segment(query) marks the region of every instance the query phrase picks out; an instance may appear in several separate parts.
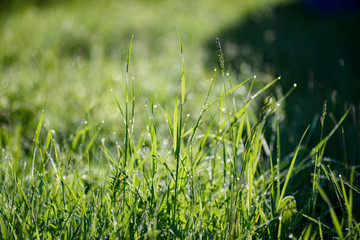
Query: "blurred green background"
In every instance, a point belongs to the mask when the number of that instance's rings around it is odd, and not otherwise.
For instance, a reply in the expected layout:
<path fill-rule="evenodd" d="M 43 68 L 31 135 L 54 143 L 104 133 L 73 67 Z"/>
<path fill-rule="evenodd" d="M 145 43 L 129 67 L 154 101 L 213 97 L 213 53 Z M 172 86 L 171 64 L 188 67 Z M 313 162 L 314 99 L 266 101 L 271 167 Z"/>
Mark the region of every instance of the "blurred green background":
<path fill-rule="evenodd" d="M 120 117 L 110 88 L 120 99 L 124 98 L 126 57 L 131 36 L 134 33 L 130 73 L 136 84 L 137 111 L 141 112 L 152 93 L 159 104 L 167 103 L 177 93 L 181 70 L 181 58 L 176 29 L 180 29 L 184 51 L 188 98 L 188 111 L 193 112 L 201 107 L 198 101 L 203 101 L 204 93 L 208 87 L 214 68 L 219 68 L 214 37 L 219 37 L 224 50 L 226 70 L 234 83 L 257 74 L 257 84 L 263 84 L 281 75 L 282 79 L 272 93 L 279 99 L 297 82 L 298 87 L 287 99 L 281 125 L 284 153 L 289 153 L 297 143 L 307 125 L 313 123 L 314 129 L 307 139 L 307 143 L 318 142 L 320 133 L 318 117 L 326 100 L 329 112 L 326 127 L 327 132 L 348 108 L 352 110 L 344 126 L 345 142 L 340 132 L 329 142 L 328 156 L 338 162 L 344 168 L 343 159 L 354 165 L 359 158 L 360 140 L 359 120 L 360 56 L 359 10 L 342 11 L 307 8 L 297 1 L 285 0 L 239 0 L 235 1 L 201 0 L 196 1 L 190 0 L 176 1 L 152 0 L 117 1 L 113 0 L 95 1 L 18 0 L 8 1 L 1 0 L 0 5 L 0 118 L 3 147 L 7 142 L 5 135 L 18 134 L 22 136 L 22 144 L 29 146 L 42 109 L 45 109 L 45 127 L 56 131 L 64 141 L 86 123 L 94 126 L 103 123 L 103 136 L 122 130 L 119 127 Z"/>

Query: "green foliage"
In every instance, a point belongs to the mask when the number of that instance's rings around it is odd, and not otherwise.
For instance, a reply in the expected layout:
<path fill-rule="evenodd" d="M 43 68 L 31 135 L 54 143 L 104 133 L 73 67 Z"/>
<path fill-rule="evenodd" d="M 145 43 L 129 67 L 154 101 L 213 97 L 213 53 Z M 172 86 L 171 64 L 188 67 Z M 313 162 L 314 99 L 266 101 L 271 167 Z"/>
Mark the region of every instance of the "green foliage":
<path fill-rule="evenodd" d="M 10 239 L 50 238 L 69 239 L 105 238 L 110 239 L 234 239 L 253 238 L 282 239 L 286 237 L 304 239 L 317 236 L 324 237 L 337 236 L 341 239 L 356 237 L 359 233 L 359 226 L 353 214 L 353 190 L 359 190 L 352 184 L 354 173 L 352 170 L 348 191 L 341 176 L 338 180 L 331 171 L 318 160 L 313 164 L 307 164 L 307 168 L 314 166 L 316 175 L 312 196 L 313 201 L 309 202 L 308 211 L 299 209 L 294 195 L 286 189 L 292 178 L 309 158 L 303 157 L 306 152 L 312 157 L 322 158 L 326 142 L 346 117 L 347 112 L 336 127 L 309 152 L 302 144 L 307 129 L 293 155 L 289 168 L 280 155 L 280 139 L 277 140 L 277 165 L 273 164 L 273 143 L 265 138 L 265 126 L 271 123 L 271 117 L 275 117 L 283 100 L 270 95 L 257 118 L 252 106 L 256 99 L 260 97 L 280 79 L 276 79 L 254 93 L 251 87 L 255 78 L 247 79 L 226 92 L 224 83 L 220 96 L 213 95 L 212 80 L 202 108 L 196 120 L 184 115 L 188 101 L 181 102 L 176 96 L 172 120 L 168 112 L 157 110 L 166 106 L 157 106 L 151 97 L 151 104 L 144 108 L 148 118 L 143 127 L 134 129 L 135 83 L 128 81 L 132 41 L 131 39 L 126 70 L 125 110 L 121 107 L 122 101 L 115 100 L 124 122 L 125 132 L 122 143 L 112 144 L 104 139 L 98 142 L 99 127 L 91 126 L 78 130 L 71 145 L 59 145 L 53 130 L 42 136 L 43 112 L 35 132 L 32 153 L 25 157 L 25 163 L 31 159 L 31 166 L 20 166 L 16 153 L 3 144 L 1 175 L 1 203 L 0 229 L 2 238 Z M 333 183 L 344 215 L 337 215 L 333 205 L 320 185 L 322 173 Z M 332 222 L 325 224 L 327 214 L 318 216 L 312 209 L 315 205 L 318 191 L 327 204 Z M 247 97 L 241 101 L 237 97 L 236 90 L 248 85 Z M 163 126 L 168 126 L 168 133 L 162 135 L 157 132 Z M 319 226 L 319 231 L 313 230 L 311 221 Z M 309 220 L 299 228 L 299 220 Z M 133 103 L 128 107 L 128 99 L 133 99 Z M 225 104 L 228 98 L 234 105 Z M 229 78 L 222 74 L 223 82 Z M 313 154 L 321 149 L 321 155 Z M 296 159 L 303 164 L 295 165 Z M 277 127 L 274 132 L 279 137 Z M 182 71 L 182 80 L 186 72 Z M 326 231 L 321 230 L 326 225 Z"/>
<path fill-rule="evenodd" d="M 194 70 L 200 57 L 195 54 L 198 44 L 188 44 L 202 26 L 194 26 L 193 33 L 177 30 L 180 49 L 165 37 L 170 26 L 155 16 L 149 24 L 142 15 L 128 28 L 122 23 L 100 24 L 105 28 L 95 28 L 99 16 L 96 10 L 100 5 L 109 10 L 109 19 L 114 19 L 117 13 L 108 9 L 117 6 L 132 11 L 158 7 L 167 1 L 145 1 L 102 3 L 90 2 L 80 17 L 84 25 L 80 26 L 65 15 L 83 5 L 76 1 L 57 7 L 46 9 L 33 6 L 24 11 L 23 18 L 13 14 L 1 29 L 4 43 L 0 57 L 2 84 L 5 94 L 0 96 L 0 239 L 286 239 L 326 239 L 330 238 L 355 239 L 359 237 L 360 227 L 356 203 L 359 198 L 358 169 L 349 165 L 344 170 L 331 166 L 326 156 L 327 144 L 344 122 L 349 110 L 327 131 L 326 104 L 321 119 L 321 137 L 312 144 L 307 141 L 314 129 L 305 122 L 299 130 L 303 136 L 288 156 L 282 153 L 283 141 L 280 137 L 281 119 L 286 98 L 295 88 L 295 84 L 284 96 L 275 94 L 280 78 L 262 80 L 258 77 L 240 78 L 226 71 L 225 54 L 217 38 L 220 72 L 215 68 L 210 78 Z M 47 23 L 39 22 L 37 27 L 31 28 L 39 37 L 33 39 L 18 26 L 39 18 L 55 23 L 60 19 L 65 22 L 59 33 L 45 31 Z M 154 22 L 164 27 L 164 32 L 154 28 L 134 36 L 131 28 L 146 23 L 150 29 Z M 127 59 L 124 72 L 120 71 L 116 58 Z M 14 40 L 13 34 L 28 37 L 28 42 Z M 244 1 L 245 12 L 258 5 Z M 121 44 L 131 36 L 127 53 Z M 219 8 L 215 1 L 207 1 L 206 6 Z M 112 29 L 121 26 L 123 33 L 118 35 Z M 192 1 L 185 1 L 186 8 L 194 7 Z M 201 35 L 202 40 L 212 33 L 213 29 Z M 158 41 L 146 36 L 163 36 Z M 30 48 L 34 50 L 30 55 L 22 49 Z M 166 64 L 171 61 L 176 62 L 176 68 Z M 166 75 L 164 69 L 170 68 L 172 73 Z M 174 35 L 172 39 L 176 44 L 176 33 L 173 28 Z M 159 59 L 150 59 L 155 53 Z M 87 30 L 96 29 L 94 34 Z"/>

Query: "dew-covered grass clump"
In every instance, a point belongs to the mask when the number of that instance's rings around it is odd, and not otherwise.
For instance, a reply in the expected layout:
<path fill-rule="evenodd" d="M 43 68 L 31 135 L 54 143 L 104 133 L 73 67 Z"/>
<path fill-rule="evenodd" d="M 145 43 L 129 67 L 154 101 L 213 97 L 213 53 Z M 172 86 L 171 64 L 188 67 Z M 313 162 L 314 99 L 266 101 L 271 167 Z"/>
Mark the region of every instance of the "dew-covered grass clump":
<path fill-rule="evenodd" d="M 223 54 L 219 40 L 217 40 L 220 63 L 219 75 L 214 74 L 209 82 L 208 91 L 202 98 L 202 102 L 189 102 L 186 98 L 186 76 L 182 46 L 179 34 L 182 63 L 178 88 L 178 94 L 164 104 L 157 105 L 152 94 L 141 109 L 136 109 L 135 87 L 136 83 L 129 75 L 132 40 L 128 52 L 122 99 L 113 91 L 114 103 L 120 112 L 118 130 L 111 136 L 101 136 L 103 122 L 91 125 L 86 121 L 81 129 L 75 132 L 68 143 L 60 143 L 55 130 L 43 129 L 44 112 L 42 112 L 31 146 L 22 156 L 18 154 L 22 147 L 20 135 L 6 135 L 6 131 L 2 129 L 1 176 L 1 235 L 3 239 L 193 239 L 306 239 L 341 238 L 356 239 L 359 233 L 359 225 L 356 220 L 357 215 L 354 206 L 354 196 L 360 192 L 354 185 L 354 170 L 348 171 L 348 177 L 335 175 L 330 167 L 323 161 L 327 141 L 342 123 L 348 112 L 346 112 L 330 133 L 322 133 L 317 145 L 306 147 L 303 143 L 311 126 L 303 125 L 303 138 L 298 140 L 298 145 L 289 156 L 284 156 L 281 152 L 278 117 L 281 105 L 286 98 L 277 99 L 271 92 L 279 77 L 259 89 L 254 89 L 255 76 L 235 84 L 225 72 Z M 308 173 L 307 179 L 300 179 L 302 184 L 311 186 L 308 192 L 300 192 L 292 186 L 304 171 Z M 337 203 L 331 200 L 323 187 L 332 182 L 337 198 Z M 188 105 L 198 104 L 201 111 L 188 113 Z M 258 98 L 263 105 L 255 111 L 253 105 Z M 325 125 L 326 108 L 325 104 L 320 124 Z M 247 89 L 243 94 L 239 93 L 240 88 Z M 298 205 L 297 198 L 301 199 L 302 204 Z"/>
<path fill-rule="evenodd" d="M 319 115 L 298 126 L 299 136 L 291 146 L 283 129 L 287 127 L 285 106 L 287 98 L 296 92 L 299 84 L 292 82 L 289 89 L 279 89 L 280 76 L 269 79 L 269 74 L 239 74 L 228 67 L 221 38 L 214 38 L 217 65 L 207 68 L 199 67 L 193 58 L 188 66 L 187 49 L 195 50 L 194 43 L 188 49 L 187 42 L 198 40 L 183 39 L 182 28 L 170 30 L 171 37 L 157 45 L 154 37 L 149 39 L 151 50 L 136 42 L 156 33 L 168 35 L 156 28 L 149 30 L 138 39 L 127 28 L 128 36 L 99 28 L 99 36 L 91 35 L 79 25 L 75 35 L 71 30 L 77 18 L 58 16 L 72 11 L 80 2 L 70 2 L 61 7 L 70 8 L 63 12 L 46 6 L 25 8 L 26 19 L 36 19 L 34 12 L 41 14 L 53 14 L 54 19 L 64 19 L 61 38 L 54 49 L 49 41 L 41 54 L 34 45 L 27 53 L 11 49 L 10 43 L 6 41 L 6 54 L 0 55 L 3 94 L 0 98 L 0 239 L 358 239 L 360 232 L 360 216 L 357 210 L 360 198 L 359 167 L 347 162 L 347 151 L 341 159 L 329 158 L 327 154 L 333 150 L 326 145 L 337 135 L 344 136 L 343 126 L 351 110 L 347 110 L 339 117 L 332 115 L 325 101 Z M 169 52 L 160 49 L 170 49 L 168 61 L 176 62 L 172 68 L 161 70 L 160 60 L 145 62 L 141 56 L 148 60 L 155 51 L 160 59 Z M 13 39 L 14 30 L 6 26 L 1 29 L 5 34 L 0 39 Z M 13 12 L 13 21 L 3 21 L 10 25 L 22 20 Z M 140 0 L 133 3 L 137 8 L 128 11 L 142 10 L 143 4 Z M 127 3 L 112 1 L 112 7 L 127 6 Z M 44 28 L 39 27 L 38 33 L 45 44 Z M 57 40 L 56 33 L 50 31 L 48 38 Z M 27 42 L 20 41 L 14 43 L 20 50 L 22 45 Z M 185 1 L 186 6 L 198 7 L 194 3 Z M 141 17 L 132 26 L 145 22 Z M 93 27 L 97 19 L 88 18 Z M 87 76 L 89 80 L 85 88 L 82 84 Z M 250 9 L 258 5 L 244 4 Z M 117 57 L 123 60 L 121 65 L 116 62 Z M 159 70 L 162 74 L 150 76 Z M 28 39 L 35 45 L 36 40 Z M 195 31 L 201 27 L 194 25 Z"/>

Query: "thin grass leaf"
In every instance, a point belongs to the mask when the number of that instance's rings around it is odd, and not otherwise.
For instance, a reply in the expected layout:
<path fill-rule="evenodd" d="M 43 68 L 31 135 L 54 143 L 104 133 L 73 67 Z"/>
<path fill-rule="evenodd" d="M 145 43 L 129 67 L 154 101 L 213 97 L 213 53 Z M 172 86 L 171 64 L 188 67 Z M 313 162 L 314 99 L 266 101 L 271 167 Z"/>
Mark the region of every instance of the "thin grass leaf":
<path fill-rule="evenodd" d="M 302 212 L 302 216 L 303 216 L 313 222 L 319 225 L 328 229 L 329 230 L 330 230 L 332 229 L 325 224 L 321 222 L 320 221 L 313 218 L 303 213 Z"/>
<path fill-rule="evenodd" d="M 328 205 L 331 217 L 332 220 L 335 227 L 336 232 L 338 235 L 339 239 L 343 239 L 344 238 L 343 235 L 340 223 L 332 206 L 331 203 L 323 189 L 318 185 L 317 186 L 318 190 L 320 194 L 324 200 L 327 204 Z"/>
<path fill-rule="evenodd" d="M 98 134 L 99 134 L 99 130 L 98 130 L 87 145 L 84 151 L 83 152 L 82 156 L 84 159 L 85 154 L 88 154 L 90 149 L 94 143 L 96 139 Z"/>
<path fill-rule="evenodd" d="M 177 150 L 177 148 L 178 142 L 177 144 L 178 138 L 178 102 L 177 104 L 178 97 L 176 97 L 175 101 L 173 117 L 173 136 L 174 148 L 174 152 L 178 151 Z"/>
<path fill-rule="evenodd" d="M 301 144 L 309 128 L 309 126 L 308 126 L 305 131 L 301 139 L 293 157 L 289 168 L 288 173 L 286 177 L 284 185 L 281 192 L 277 207 L 277 210 L 279 210 L 280 203 L 284 197 L 287 186 L 288 183 L 291 176 L 292 171 L 299 151 L 300 149 Z"/>
<path fill-rule="evenodd" d="M 185 100 L 185 79 L 184 62 L 184 58 L 182 45 L 180 36 L 180 32 L 178 28 L 177 30 L 179 43 L 180 47 L 182 62 L 182 69 L 180 82 L 181 86 L 181 104 L 184 104 Z"/>
<path fill-rule="evenodd" d="M 327 136 L 314 147 L 310 155 L 315 155 L 320 148 L 324 145 L 335 132 L 345 119 L 350 111 L 352 109 L 348 109 L 337 124 L 335 126 Z"/>

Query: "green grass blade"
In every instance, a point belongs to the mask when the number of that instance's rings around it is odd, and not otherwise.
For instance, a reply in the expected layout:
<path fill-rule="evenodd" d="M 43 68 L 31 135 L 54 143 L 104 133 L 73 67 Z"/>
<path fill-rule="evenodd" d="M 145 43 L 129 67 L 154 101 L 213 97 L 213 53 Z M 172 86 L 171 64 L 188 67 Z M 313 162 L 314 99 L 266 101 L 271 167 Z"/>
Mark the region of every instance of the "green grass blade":
<path fill-rule="evenodd" d="M 134 34 L 132 34 L 130 41 L 129 47 L 127 60 L 126 67 L 126 101 L 127 103 L 129 98 L 128 93 L 128 76 L 130 64 L 130 60 L 132 47 L 132 43 Z"/>
<path fill-rule="evenodd" d="M 177 30 L 178 36 L 180 48 L 182 61 L 182 70 L 180 82 L 181 86 L 181 104 L 184 104 L 185 98 L 185 77 L 184 64 L 184 60 L 183 49 L 180 36 L 180 32 L 178 28 Z"/>
<path fill-rule="evenodd" d="M 325 224 L 321 222 L 320 221 L 313 218 L 305 214 L 303 214 L 301 215 L 313 222 L 319 225 L 328 229 L 329 230 L 330 230 L 332 229 Z"/>
<path fill-rule="evenodd" d="M 243 85 L 252 78 L 249 78 L 245 80 L 241 83 L 237 85 L 223 94 L 219 97 L 214 100 L 206 106 L 205 110 L 217 102 L 222 99 L 229 94 L 235 90 Z"/>
<path fill-rule="evenodd" d="M 337 124 L 336 125 L 327 136 L 314 147 L 311 153 L 311 155 L 315 155 L 319 150 L 329 139 L 334 133 L 342 123 L 345 119 L 350 111 L 350 109 L 348 109 Z"/>
<path fill-rule="evenodd" d="M 317 186 L 318 190 L 320 194 L 324 200 L 327 204 L 328 205 L 331 217 L 332 220 L 335 227 L 335 229 L 338 235 L 339 239 L 344 239 L 343 234 L 342 232 L 340 223 L 332 206 L 331 203 L 323 189 L 318 185 Z"/>
<path fill-rule="evenodd" d="M 283 198 L 284 197 L 287 186 L 288 183 L 291 176 L 292 171 L 299 151 L 300 149 L 301 144 L 310 126 L 308 126 L 305 131 L 301 139 L 294 155 L 291 162 L 288 173 L 285 180 L 284 186 L 283 186 L 281 194 L 279 199 L 278 204 L 277 210 L 279 210 L 280 203 Z"/>
<path fill-rule="evenodd" d="M 173 117 L 173 136 L 174 148 L 174 152 L 178 151 L 177 150 L 178 133 L 178 101 L 177 103 L 178 97 L 176 97 L 175 101 Z"/>
<path fill-rule="evenodd" d="M 94 143 L 98 135 L 99 131 L 97 131 L 90 141 L 87 146 L 83 152 L 82 157 L 84 158 L 86 154 L 90 153 L 89 152 L 89 151 Z"/>

